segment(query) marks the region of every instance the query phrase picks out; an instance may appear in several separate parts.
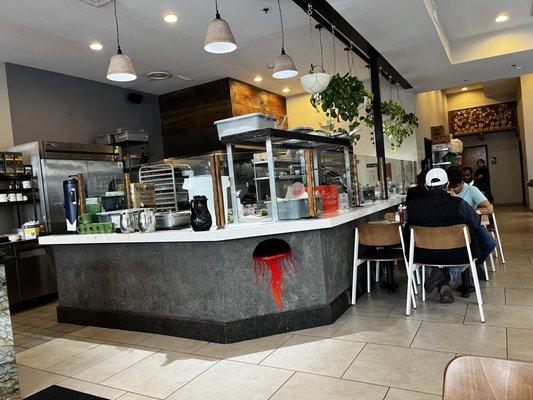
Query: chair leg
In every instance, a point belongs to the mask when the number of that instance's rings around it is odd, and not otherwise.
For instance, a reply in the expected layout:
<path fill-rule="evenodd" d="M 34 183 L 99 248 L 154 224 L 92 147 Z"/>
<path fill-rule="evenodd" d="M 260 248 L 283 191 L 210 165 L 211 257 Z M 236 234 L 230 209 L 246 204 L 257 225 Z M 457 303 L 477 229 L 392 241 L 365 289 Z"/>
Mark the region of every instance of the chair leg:
<path fill-rule="evenodd" d="M 496 258 L 499 258 L 498 246 L 496 246 L 495 250 L 494 248 L 494 253 Z M 495 241 L 496 239 L 497 241 L 495 233 L 492 230 L 491 234 Z"/>
<path fill-rule="evenodd" d="M 426 277 L 425 270 L 425 265 L 422 265 L 422 285 L 421 283 L 422 289 L 421 287 L 422 293 L 422 301 L 425 302 L 426 300 L 425 283 L 425 275 Z"/>
<path fill-rule="evenodd" d="M 371 274 L 370 261 L 367 261 L 366 266 L 367 264 L 367 293 L 370 293 L 371 291 Z"/>
<path fill-rule="evenodd" d="M 411 295 L 412 307 L 417 310 L 417 306 L 415 294 L 417 295 L 418 293 L 417 294 L 416 282 L 414 277 L 413 275 L 412 282 L 412 286 L 414 290 L 411 290 Z M 416 268 L 415 269 L 416 271 Z"/>
<path fill-rule="evenodd" d="M 421 280 L 420 273 L 418 269 L 419 268 L 415 269 L 416 280 L 416 284 L 420 285 L 421 284 Z"/>
<path fill-rule="evenodd" d="M 489 256 L 491 264 L 491 268 L 492 272 L 496 272 L 496 270 L 494 260 L 493 254 L 492 252 Z"/>
<path fill-rule="evenodd" d="M 487 266 L 486 260 L 483 264 L 484 273 L 485 275 L 486 281 L 489 281 L 489 278 Z"/>
<path fill-rule="evenodd" d="M 414 294 L 417 295 L 419 294 L 418 291 L 416 275 L 417 275 L 418 269 L 415 269 L 414 273 L 413 271 L 413 286 Z"/>
<path fill-rule="evenodd" d="M 501 261 L 504 265 L 505 264 L 505 260 L 503 251 L 502 244 L 498 229 L 496 227 L 496 239 L 498 244 L 499 252 L 501 255 Z"/>
<path fill-rule="evenodd" d="M 375 276 L 375 282 L 377 283 L 379 282 L 380 272 L 380 261 L 376 261 Z"/>
<path fill-rule="evenodd" d="M 483 303 L 481 293 L 478 276 L 477 273 L 477 269 L 475 263 L 471 263 L 471 267 L 472 275 L 474 283 L 478 305 L 481 322 L 485 323 L 485 319 L 483 307 Z"/>
<path fill-rule="evenodd" d="M 413 286 L 412 279 L 413 281 L 413 273 L 411 267 L 411 265 L 407 265 L 407 279 L 408 277 L 407 288 L 406 309 L 406 315 L 409 316 L 411 312 L 411 308 L 414 297 L 412 294 Z"/>
<path fill-rule="evenodd" d="M 356 300 L 357 282 L 358 262 L 358 260 L 355 260 L 354 264 L 352 282 L 351 302 L 351 305 L 355 306 L 356 304 Z"/>

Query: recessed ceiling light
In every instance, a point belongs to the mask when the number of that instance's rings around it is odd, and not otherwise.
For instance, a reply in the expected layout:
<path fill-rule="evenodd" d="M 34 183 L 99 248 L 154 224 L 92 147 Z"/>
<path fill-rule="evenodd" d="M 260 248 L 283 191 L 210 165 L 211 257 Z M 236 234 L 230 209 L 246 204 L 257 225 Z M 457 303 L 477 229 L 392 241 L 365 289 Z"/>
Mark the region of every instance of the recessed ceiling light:
<path fill-rule="evenodd" d="M 286 87 L 287 88 L 285 88 L 281 91 L 284 93 L 289 93 L 290 91 L 290 89 Z"/>
<path fill-rule="evenodd" d="M 95 51 L 99 51 L 103 50 L 103 46 L 100 42 L 94 41 L 95 42 L 91 42 L 89 46 L 90 49 Z"/>
<path fill-rule="evenodd" d="M 178 16 L 173 13 L 169 13 L 165 15 L 163 19 L 164 19 L 165 22 L 170 23 L 174 23 L 178 21 Z"/>
<path fill-rule="evenodd" d="M 463 87 L 462 86 L 461 91 L 467 91 L 468 89 L 468 87 Z"/>
<path fill-rule="evenodd" d="M 526 67 L 525 65 L 512 64 L 511 67 L 515 69 L 516 70 L 520 70 Z"/>
<path fill-rule="evenodd" d="M 258 83 L 263 81 L 263 78 L 260 76 L 256 76 L 254 79 L 254 81 Z"/>
<path fill-rule="evenodd" d="M 495 19 L 495 22 L 500 23 L 507 21 L 509 19 L 509 15 L 505 13 L 501 13 L 503 14 L 499 14 Z"/>

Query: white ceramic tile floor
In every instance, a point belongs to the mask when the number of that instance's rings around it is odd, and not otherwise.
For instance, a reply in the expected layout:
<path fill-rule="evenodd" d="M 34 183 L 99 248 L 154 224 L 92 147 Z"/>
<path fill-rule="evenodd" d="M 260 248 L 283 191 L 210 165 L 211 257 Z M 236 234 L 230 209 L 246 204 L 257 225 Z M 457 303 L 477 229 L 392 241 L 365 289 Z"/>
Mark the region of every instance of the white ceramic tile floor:
<path fill-rule="evenodd" d="M 533 214 L 511 207 L 498 210 L 507 263 L 504 267 L 496 258 L 497 272 L 482 284 L 487 323 L 480 324 L 475 295 L 465 300 L 455 291 L 456 301 L 453 305 L 440 305 L 431 297 L 407 318 L 405 314 L 405 286 L 393 295 L 377 288 L 369 295 L 365 295 L 337 321 L 330 325 L 227 345 L 144 333 L 57 323 L 54 303 L 14 314 L 13 322 L 22 392 L 25 397 L 54 383 L 106 398 L 124 400 L 187 399 L 322 400 L 436 400 L 441 398 L 443 373 L 446 363 L 457 354 L 472 354 L 508 358 L 533 362 L 533 232 Z M 405 284 L 399 273 L 399 283 Z"/>

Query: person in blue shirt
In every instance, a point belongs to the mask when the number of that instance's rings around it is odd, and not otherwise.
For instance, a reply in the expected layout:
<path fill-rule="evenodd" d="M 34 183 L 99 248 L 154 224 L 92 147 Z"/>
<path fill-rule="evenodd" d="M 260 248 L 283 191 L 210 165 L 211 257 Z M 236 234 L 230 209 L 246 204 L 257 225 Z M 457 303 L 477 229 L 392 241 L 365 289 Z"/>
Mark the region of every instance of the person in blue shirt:
<path fill-rule="evenodd" d="M 480 214 L 487 215 L 491 215 L 493 211 L 493 207 L 481 191 L 477 187 L 470 185 L 464 183 L 462 175 L 459 169 L 453 167 L 447 170 L 449 184 L 448 189 L 451 195 L 457 196 L 461 198 L 475 210 Z M 484 271 L 482 266 L 486 259 L 492 252 L 496 246 L 496 242 L 485 226 L 479 225 L 474 229 L 479 240 L 479 245 L 481 257 L 477 259 L 478 271 L 478 275 L 481 279 L 485 279 Z M 468 282 L 464 282 L 461 288 L 464 295 L 468 298 L 469 290 L 465 285 L 469 286 Z"/>

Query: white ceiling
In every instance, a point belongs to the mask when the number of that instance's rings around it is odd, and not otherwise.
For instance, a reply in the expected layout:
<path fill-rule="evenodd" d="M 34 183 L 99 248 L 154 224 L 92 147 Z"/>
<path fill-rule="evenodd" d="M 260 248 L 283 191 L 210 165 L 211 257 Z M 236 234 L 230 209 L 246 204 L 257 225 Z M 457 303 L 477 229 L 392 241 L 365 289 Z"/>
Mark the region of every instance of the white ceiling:
<path fill-rule="evenodd" d="M 412 83 L 416 92 L 462 85 L 465 78 L 475 82 L 514 76 L 533 71 L 533 30 L 530 0 L 435 0 L 439 24 L 431 17 L 431 0 L 392 1 L 388 0 L 330 0 L 331 4 Z M 161 69 L 193 78 L 192 82 L 176 79 L 160 82 L 150 82 L 142 77 L 135 82 L 119 85 L 151 93 L 159 94 L 228 76 L 254 84 L 253 77 L 258 74 L 266 79 L 257 85 L 281 94 L 284 87 L 291 87 L 290 95 L 302 92 L 297 78 L 281 81 L 270 78 L 267 67 L 279 53 L 280 42 L 279 23 L 275 0 L 219 0 L 222 18 L 229 20 L 239 46 L 236 52 L 225 55 L 211 55 L 202 50 L 206 27 L 214 13 L 212 0 L 118 0 L 122 48 L 133 60 L 138 74 Z M 109 58 L 115 51 L 112 5 L 96 8 L 77 0 L 18 0 L 0 10 L 0 60 L 110 83 L 104 78 Z M 306 71 L 311 61 L 318 62 L 317 45 L 313 56 L 310 50 L 307 15 L 290 0 L 282 0 L 287 31 L 286 50 L 295 60 L 302 73 Z M 325 32 L 326 67 L 332 72 L 331 37 Z M 341 44 L 337 44 L 337 71 L 343 73 L 347 68 Z M 161 18 L 166 11 L 175 11 L 180 21 L 173 25 L 165 24 Z M 511 18 L 506 24 L 494 24 L 493 19 L 499 12 L 508 12 Z M 96 38 L 106 46 L 102 52 L 89 51 L 88 44 Z M 357 72 L 364 79 L 369 75 L 362 62 L 358 61 Z M 519 72 L 511 68 L 511 64 L 529 65 Z M 272 10 L 267 16 L 260 10 L 271 6 Z"/>

